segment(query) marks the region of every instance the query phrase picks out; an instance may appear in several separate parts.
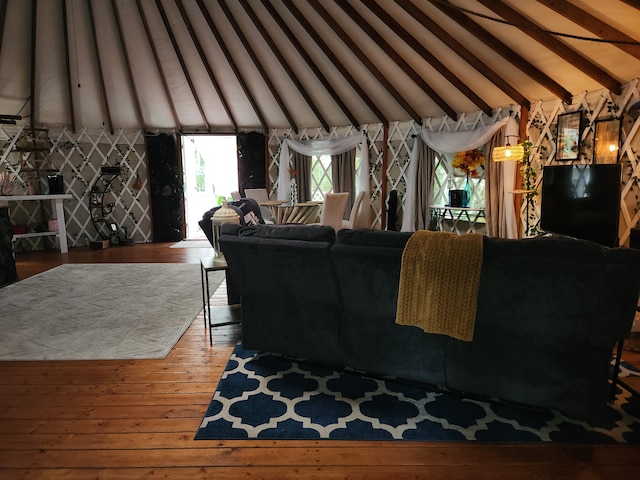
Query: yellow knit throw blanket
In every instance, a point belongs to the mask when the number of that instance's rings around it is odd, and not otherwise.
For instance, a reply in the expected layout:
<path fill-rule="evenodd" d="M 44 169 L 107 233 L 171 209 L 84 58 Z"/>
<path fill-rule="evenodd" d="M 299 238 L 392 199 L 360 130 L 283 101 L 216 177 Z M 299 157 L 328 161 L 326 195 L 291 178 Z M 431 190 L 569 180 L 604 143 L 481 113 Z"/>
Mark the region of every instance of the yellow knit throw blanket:
<path fill-rule="evenodd" d="M 433 333 L 447 335 L 463 341 L 473 341 L 477 299 L 482 263 L 482 234 L 457 235 L 449 232 L 437 232 L 422 230 L 414 233 L 406 244 L 402 258 L 396 318 L 396 324 L 416 326 L 428 333 Z"/>

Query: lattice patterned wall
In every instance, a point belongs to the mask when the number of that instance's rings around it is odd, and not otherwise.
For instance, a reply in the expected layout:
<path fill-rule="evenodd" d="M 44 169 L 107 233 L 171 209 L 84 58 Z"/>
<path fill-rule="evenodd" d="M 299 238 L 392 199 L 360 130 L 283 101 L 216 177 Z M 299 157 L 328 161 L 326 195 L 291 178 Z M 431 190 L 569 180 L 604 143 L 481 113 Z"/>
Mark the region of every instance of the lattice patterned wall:
<path fill-rule="evenodd" d="M 537 172 L 537 186 L 540 190 L 544 166 L 556 163 L 555 154 L 557 116 L 563 113 L 581 110 L 585 112 L 586 124 L 583 132 L 580 159 L 577 163 L 591 163 L 593 152 L 593 129 L 595 120 L 614 116 L 619 117 L 633 104 L 640 100 L 640 81 L 635 79 L 625 85 L 621 96 L 614 96 L 607 90 L 595 92 L 585 92 L 575 97 L 572 105 L 565 105 L 560 100 L 535 102 L 530 108 L 527 127 L 528 137 L 536 147 L 533 164 Z M 382 173 L 382 158 L 384 131 L 382 125 L 364 125 L 363 130 L 368 134 L 370 145 L 370 159 L 371 197 L 374 219 L 371 226 L 380 229 L 382 213 L 382 178 L 389 184 L 387 190 L 398 190 L 400 206 L 404 203 L 410 154 L 420 126 L 413 122 L 394 122 L 389 126 L 387 171 Z M 620 228 L 619 236 L 621 245 L 628 245 L 630 229 L 636 227 L 640 221 L 640 119 L 623 115 L 622 142 L 620 158 L 623 168 Z M 269 179 L 271 191 L 277 191 L 279 148 L 283 137 L 291 137 L 300 140 L 327 138 L 339 138 L 357 133 L 353 128 L 333 129 L 328 136 L 321 130 L 304 130 L 296 137 L 291 130 L 271 130 L 269 140 Z M 493 117 L 488 117 L 480 112 L 462 115 L 455 122 L 449 118 L 427 119 L 424 126 L 433 131 L 465 131 L 492 124 L 510 114 L 509 108 L 497 110 Z M 448 187 L 443 179 L 436 179 L 434 190 L 434 204 L 443 204 Z M 529 220 L 530 225 L 535 230 L 539 223 L 540 211 L 540 196 L 536 196 Z M 440 155 L 437 160 L 439 169 L 450 170 L 449 160 Z M 520 213 L 522 231 L 527 220 L 526 206 L 523 202 Z M 521 109 L 515 105 L 510 111 L 519 114 Z M 474 196 L 478 198 L 479 192 L 474 191 Z"/>
<path fill-rule="evenodd" d="M 389 127 L 387 146 L 388 151 L 387 172 L 382 172 L 383 156 L 384 129 L 382 124 L 364 125 L 361 130 L 367 134 L 369 145 L 371 203 L 372 211 L 372 228 L 380 228 L 382 224 L 383 206 L 382 190 L 383 180 L 387 182 L 387 191 L 397 189 L 400 209 L 400 217 L 406 189 L 410 155 L 415 139 L 421 127 L 414 122 L 393 122 Z M 271 130 L 269 140 L 269 180 L 271 192 L 277 192 L 277 182 L 279 167 L 279 156 L 282 139 L 288 137 L 303 141 L 316 139 L 341 138 L 358 133 L 353 127 L 343 129 L 333 129 L 329 135 L 323 135 L 323 129 L 301 131 L 299 136 L 294 136 L 291 130 L 278 131 Z M 427 120 L 426 127 L 435 131 L 456 131 L 473 130 L 482 126 L 491 124 L 509 113 L 500 111 L 493 118 L 479 113 L 472 115 L 461 115 L 457 122 L 453 122 L 448 119 Z M 445 180 L 437 179 L 434 194 L 436 200 L 446 195 L 448 187 Z M 438 156 L 439 167 L 450 173 L 452 168 L 444 156 Z M 457 179 L 458 186 L 462 186 L 463 179 Z M 473 195 L 478 195 L 474 187 Z"/>
<path fill-rule="evenodd" d="M 84 130 L 76 135 L 65 128 L 56 133 L 50 133 L 51 161 L 65 178 L 66 191 L 74 196 L 65 203 L 69 246 L 85 245 L 87 241 L 99 238 L 89 218 L 88 198 L 90 187 L 98 177 L 101 165 L 122 165 L 123 173 L 114 183 L 114 208 L 112 219 L 120 228 L 127 227 L 128 233 L 137 242 L 151 242 L 151 229 L 144 132 L 118 132 L 112 136 L 105 131 L 91 134 Z M 615 96 L 606 91 L 584 93 L 576 97 L 571 105 L 564 105 L 560 100 L 534 103 L 529 111 L 528 136 L 537 148 L 534 164 L 538 171 L 538 187 L 541 181 L 543 166 L 555 163 L 555 143 L 557 115 L 579 109 L 584 111 L 588 122 L 584 131 L 580 163 L 591 163 L 593 143 L 593 122 L 597 119 L 621 115 L 634 103 L 640 100 L 640 87 L 638 79 L 626 84 L 620 96 Z M 380 124 L 362 126 L 369 140 L 372 217 L 372 228 L 380 228 L 382 221 L 382 193 L 383 177 L 387 184 L 387 190 L 397 189 L 402 206 L 406 189 L 410 153 L 420 126 L 413 122 L 394 122 L 389 126 L 388 143 L 388 167 L 386 173 L 382 171 L 384 127 Z M 620 233 L 621 244 L 628 245 L 630 228 L 635 228 L 640 220 L 640 118 L 632 118 L 625 114 L 623 121 L 621 160 L 623 167 Z M 272 130 L 269 135 L 269 183 L 272 193 L 277 190 L 279 144 L 285 136 L 306 140 L 324 138 L 340 138 L 358 133 L 354 127 L 333 128 L 328 135 L 320 129 L 307 129 L 294 136 L 291 130 Z M 492 117 L 477 113 L 463 115 L 455 122 L 448 118 L 426 120 L 425 125 L 433 131 L 456 131 L 469 130 L 492 123 L 509 114 L 508 109 L 500 110 Z M 15 172 L 18 167 L 18 158 L 11 150 L 11 143 L 22 127 L 0 126 L 0 171 Z M 12 205 L 12 220 L 16 223 L 34 224 L 40 222 L 38 210 L 29 201 Z M 29 241 L 22 240 L 22 249 L 42 248 L 42 238 Z M 436 201 L 446 194 L 446 184 L 436 182 L 435 195 Z M 536 226 L 539 220 L 539 202 L 537 198 L 531 222 Z M 26 193 L 26 184 L 16 187 L 15 194 Z M 444 158 L 439 158 L 440 168 L 449 168 Z M 524 204 L 521 211 L 522 224 L 526 220 Z"/>
<path fill-rule="evenodd" d="M 68 241 L 70 246 L 81 246 L 92 240 L 98 240 L 99 236 L 91 221 L 89 206 L 90 188 L 99 177 L 101 166 L 120 165 L 123 173 L 113 182 L 111 192 L 105 200 L 114 203 L 113 211 L 108 218 L 117 224 L 124 235 L 125 226 L 128 237 L 137 242 L 151 242 L 150 206 L 147 177 L 146 152 L 143 131 L 126 132 L 120 131 L 112 135 L 105 131 L 90 133 L 85 130 L 75 134 L 67 129 L 61 129 L 56 132 L 49 131 L 50 161 L 65 179 L 65 192 L 71 194 L 73 198 L 64 202 Z M 50 216 L 49 202 L 42 202 L 42 217 L 38 206 L 33 202 L 17 202 L 11 204 L 11 219 L 14 224 L 25 224 L 35 228 Z M 0 160 L 0 171 L 18 172 L 20 160 L 11 149 L 13 139 L 20 134 L 22 127 L 4 125 L 0 131 L 4 146 Z M 21 239 L 15 249 L 29 250 L 43 248 L 48 240 L 41 237 Z M 26 184 L 22 180 L 14 190 L 13 194 L 26 194 Z M 43 180 L 43 194 L 48 190 Z"/>
<path fill-rule="evenodd" d="M 582 134 L 579 159 L 574 162 L 562 162 L 562 164 L 592 164 L 594 141 L 594 128 L 596 120 L 614 117 L 622 117 L 622 146 L 620 152 L 620 161 L 622 167 L 620 223 L 619 236 L 620 244 L 628 246 L 630 229 L 637 227 L 640 219 L 640 182 L 640 118 L 633 118 L 625 113 L 631 105 L 640 100 L 640 82 L 636 79 L 625 85 L 620 96 L 613 95 L 607 90 L 595 92 L 585 92 L 575 97 L 572 105 L 565 105 L 561 101 L 545 102 L 538 102 L 531 107 L 527 128 L 529 137 L 536 148 L 536 155 L 534 165 L 538 173 L 536 187 L 540 188 L 544 171 L 544 166 L 558 164 L 555 159 L 557 118 L 560 114 L 582 110 L 585 117 L 585 126 Z M 535 206 L 530 222 L 534 227 L 538 227 L 540 216 L 540 196 L 535 198 Z M 521 210 L 521 220 L 526 221 L 525 204 Z"/>

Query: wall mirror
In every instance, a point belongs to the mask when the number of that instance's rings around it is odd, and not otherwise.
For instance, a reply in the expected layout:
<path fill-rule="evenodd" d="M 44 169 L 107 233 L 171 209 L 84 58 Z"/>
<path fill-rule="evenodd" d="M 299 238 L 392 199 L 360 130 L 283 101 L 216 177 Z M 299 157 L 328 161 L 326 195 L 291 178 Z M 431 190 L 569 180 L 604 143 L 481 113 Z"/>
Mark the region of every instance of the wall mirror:
<path fill-rule="evenodd" d="M 620 146 L 621 122 L 621 118 L 610 118 L 596 121 L 594 125 L 594 144 L 593 163 L 598 164 L 613 164 L 618 163 Z"/>

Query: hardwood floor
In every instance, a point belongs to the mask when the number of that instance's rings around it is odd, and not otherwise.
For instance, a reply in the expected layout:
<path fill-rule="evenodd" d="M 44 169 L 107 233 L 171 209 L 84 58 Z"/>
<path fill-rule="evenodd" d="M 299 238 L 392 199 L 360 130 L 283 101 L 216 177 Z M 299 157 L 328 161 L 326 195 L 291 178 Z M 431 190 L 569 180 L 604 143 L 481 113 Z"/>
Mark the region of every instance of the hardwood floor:
<path fill-rule="evenodd" d="M 614 446 L 486 444 L 462 443 L 305 441 L 194 441 L 193 438 L 233 347 L 240 337 L 239 325 L 222 327 L 214 331 L 214 345 L 210 348 L 200 315 L 165 360 L 129 361 L 0 362 L 0 479 L 187 479 L 286 478 L 415 479 L 614 479 L 637 478 L 640 471 L 640 447 Z M 209 249 L 170 249 L 168 244 L 148 244 L 94 251 L 78 248 L 65 255 L 53 251 L 17 254 L 19 278 L 24 278 L 63 263 L 139 262 L 175 262 L 198 263 L 200 257 L 209 254 Z M 226 301 L 224 289 L 219 289 L 213 300 L 222 304 Z"/>

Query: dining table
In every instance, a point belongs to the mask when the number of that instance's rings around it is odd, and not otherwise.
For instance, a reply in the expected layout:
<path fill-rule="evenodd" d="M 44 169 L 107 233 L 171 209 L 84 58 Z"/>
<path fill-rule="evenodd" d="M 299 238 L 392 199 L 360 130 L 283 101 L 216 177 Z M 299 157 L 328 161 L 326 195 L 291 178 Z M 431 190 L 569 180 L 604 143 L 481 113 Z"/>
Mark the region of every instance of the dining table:
<path fill-rule="evenodd" d="M 285 224 L 290 223 L 307 224 L 319 222 L 321 207 L 323 202 L 317 201 L 301 202 L 294 204 L 276 200 L 271 201 L 260 202 L 259 205 L 266 207 L 271 211 L 276 224 Z"/>

